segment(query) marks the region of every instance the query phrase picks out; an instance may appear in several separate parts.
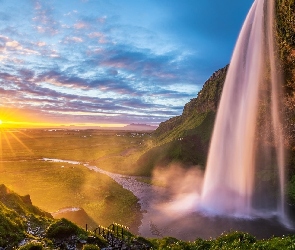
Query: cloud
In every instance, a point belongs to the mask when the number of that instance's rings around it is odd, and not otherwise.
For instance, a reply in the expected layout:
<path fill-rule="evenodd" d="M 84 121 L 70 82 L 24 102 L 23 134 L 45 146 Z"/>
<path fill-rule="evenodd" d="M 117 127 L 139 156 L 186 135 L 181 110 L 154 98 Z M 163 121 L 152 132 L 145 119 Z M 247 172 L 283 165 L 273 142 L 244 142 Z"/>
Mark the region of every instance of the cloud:
<path fill-rule="evenodd" d="M 79 22 L 74 24 L 74 28 L 79 30 L 82 29 L 88 29 L 89 28 L 89 24 L 85 22 L 81 21 Z"/>
<path fill-rule="evenodd" d="M 83 41 L 84 40 L 80 37 L 72 36 L 74 37 L 66 37 L 63 41 L 64 44 L 75 43 L 82 43 Z"/>
<path fill-rule="evenodd" d="M 25 79 L 27 81 L 32 80 L 34 78 L 35 74 L 36 73 L 32 70 L 26 69 L 20 69 L 18 72 L 22 79 Z"/>
<path fill-rule="evenodd" d="M 120 122 L 124 120 L 132 122 L 147 122 L 156 123 L 181 113 L 184 105 L 188 100 L 196 96 L 198 90 L 198 84 L 202 84 L 195 66 L 208 67 L 187 49 L 183 50 L 171 41 L 166 40 L 151 26 L 142 26 L 141 17 L 138 23 L 130 23 L 131 15 L 126 19 L 117 8 L 117 2 L 105 2 L 100 7 L 92 1 L 83 4 L 74 0 L 71 6 L 66 2 L 61 1 L 56 3 L 33 0 L 34 8 L 16 9 L 21 14 L 14 19 L 9 15 L 9 23 L 3 22 L 0 26 L 0 62 L 2 71 L 0 83 L 6 86 L 0 90 L 7 93 L 14 93 L 13 96 L 5 95 L 7 102 L 19 107 L 24 107 L 36 109 L 38 105 L 47 114 L 54 118 L 55 111 L 58 116 L 62 114 L 68 117 L 80 114 L 91 119 L 110 120 Z M 24 17 L 28 17 L 22 27 L 17 25 Z M 103 117 L 99 114 L 111 114 L 110 117 Z"/>
<path fill-rule="evenodd" d="M 7 48 L 8 47 L 17 48 L 21 49 L 22 48 L 18 42 L 16 41 L 9 41 L 7 42 L 6 43 Z"/>
<path fill-rule="evenodd" d="M 46 43 L 44 42 L 39 42 L 36 44 L 39 48 L 40 47 L 46 46 Z"/>
<path fill-rule="evenodd" d="M 105 44 L 109 43 L 108 38 L 107 40 L 106 35 L 100 32 L 93 32 L 87 35 L 89 36 L 87 37 L 91 38 L 95 38 L 99 39 L 97 41 L 101 44 Z"/>
<path fill-rule="evenodd" d="M 74 76 L 69 76 L 60 72 L 57 70 L 50 70 L 52 71 L 45 72 L 39 75 L 37 79 L 36 78 L 36 82 L 47 82 L 54 85 L 59 86 L 69 87 L 71 88 L 86 89 L 88 86 L 88 84 L 86 80 L 85 79 Z"/>
<path fill-rule="evenodd" d="M 103 97 L 94 97 L 82 96 L 78 94 L 68 94 L 43 86 L 42 82 L 52 78 L 58 81 L 60 86 L 68 85 L 72 88 L 84 86 L 83 79 L 63 76 L 61 72 L 52 72 L 39 76 L 33 70 L 25 69 L 21 69 L 15 75 L 6 73 L 0 73 L 1 81 L 5 82 L 6 89 L 1 88 L 0 92 L 5 94 L 6 100 L 18 107 L 26 107 L 32 109 L 38 108 L 43 110 L 44 114 L 49 113 L 53 118 L 55 113 L 57 119 L 63 115 L 74 120 L 74 116 L 78 114 L 83 115 L 85 119 L 94 120 L 119 122 L 124 123 L 124 120 L 141 122 L 154 121 L 158 122 L 165 117 L 177 114 L 179 111 L 172 112 L 163 105 L 158 105 L 146 102 L 139 98 L 131 98 L 127 95 L 120 98 L 116 97 L 109 98 Z M 124 91 L 124 87 L 115 84 L 104 91 Z M 13 99 L 9 98 L 12 93 Z M 102 89 L 103 83 L 100 83 Z M 106 117 L 101 116 L 104 113 Z"/>
<path fill-rule="evenodd" d="M 107 18 L 107 16 L 105 16 L 97 18 L 97 20 L 100 24 L 104 24 L 106 22 Z"/>
<path fill-rule="evenodd" d="M 18 41 L 12 39 L 8 37 L 6 37 L 0 36 L 0 50 L 2 50 L 6 54 L 10 55 L 2 58 L 2 60 L 5 59 L 9 61 L 13 61 L 16 63 L 22 62 L 17 57 L 17 55 L 38 55 L 39 53 L 38 51 L 30 48 L 28 44 L 28 46 L 23 45 Z"/>
<path fill-rule="evenodd" d="M 10 39 L 6 36 L 0 35 L 0 41 L 1 41 L 5 42 L 9 40 Z"/>
<path fill-rule="evenodd" d="M 35 0 L 35 16 L 31 19 L 37 24 L 35 27 L 39 33 L 54 35 L 58 34 L 59 30 L 59 25 L 57 21 L 54 18 L 52 13 L 53 9 L 50 7 L 46 5 L 45 6 L 43 1 L 41 5 L 41 3 L 39 0 Z"/>
<path fill-rule="evenodd" d="M 39 0 L 35 1 L 35 10 L 41 10 L 42 7 L 39 1 L 37 1 Z"/>
<path fill-rule="evenodd" d="M 76 14 L 79 12 L 76 10 L 74 10 L 69 12 L 65 14 L 63 15 L 65 16 L 71 16 Z"/>
<path fill-rule="evenodd" d="M 87 63 L 101 66 L 118 71 L 123 71 L 135 74 L 138 78 L 139 77 L 156 81 L 162 81 L 169 82 L 177 81 L 179 77 L 179 72 L 177 63 L 175 63 L 175 56 L 173 53 L 165 55 L 155 55 L 149 50 L 142 50 L 135 48 L 131 46 L 130 47 L 119 45 L 114 45 L 110 48 L 104 48 L 94 49 L 88 52 L 90 59 Z"/>

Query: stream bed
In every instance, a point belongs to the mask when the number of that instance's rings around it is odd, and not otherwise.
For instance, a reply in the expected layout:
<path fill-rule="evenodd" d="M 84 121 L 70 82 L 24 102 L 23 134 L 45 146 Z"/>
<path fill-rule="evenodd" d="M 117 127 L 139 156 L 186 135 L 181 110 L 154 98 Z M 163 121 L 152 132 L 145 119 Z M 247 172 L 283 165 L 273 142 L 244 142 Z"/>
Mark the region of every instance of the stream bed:
<path fill-rule="evenodd" d="M 281 224 L 275 216 L 267 219 L 257 218 L 249 219 L 233 218 L 213 216 L 207 216 L 201 213 L 195 211 L 183 209 L 171 213 L 167 210 L 161 209 L 162 205 L 168 204 L 173 202 L 172 197 L 167 197 L 164 187 L 155 186 L 138 180 L 138 177 L 118 174 L 109 172 L 92 165 L 75 161 L 47 158 L 43 158 L 42 161 L 47 161 L 82 165 L 91 170 L 97 172 L 107 175 L 119 184 L 124 188 L 130 191 L 138 198 L 143 216 L 138 231 L 141 236 L 151 238 L 170 236 L 183 240 L 194 240 L 198 238 L 208 239 L 217 237 L 224 232 L 235 231 L 240 231 L 247 232 L 255 236 L 259 239 L 285 235 L 295 232 L 294 228 L 288 228 Z"/>

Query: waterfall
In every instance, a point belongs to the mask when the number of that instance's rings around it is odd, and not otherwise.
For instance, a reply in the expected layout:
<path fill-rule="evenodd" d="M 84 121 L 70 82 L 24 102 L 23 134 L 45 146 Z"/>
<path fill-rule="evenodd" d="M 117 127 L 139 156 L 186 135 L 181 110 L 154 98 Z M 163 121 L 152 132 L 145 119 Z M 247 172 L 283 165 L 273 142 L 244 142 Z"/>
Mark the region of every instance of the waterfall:
<path fill-rule="evenodd" d="M 285 221 L 284 178 L 284 157 L 283 136 L 280 111 L 281 80 L 277 65 L 274 31 L 275 27 L 274 14 L 275 0 L 255 0 L 246 18 L 236 44 L 227 74 L 218 110 L 209 152 L 200 203 L 203 210 L 215 214 L 242 217 L 269 216 L 276 215 Z"/>

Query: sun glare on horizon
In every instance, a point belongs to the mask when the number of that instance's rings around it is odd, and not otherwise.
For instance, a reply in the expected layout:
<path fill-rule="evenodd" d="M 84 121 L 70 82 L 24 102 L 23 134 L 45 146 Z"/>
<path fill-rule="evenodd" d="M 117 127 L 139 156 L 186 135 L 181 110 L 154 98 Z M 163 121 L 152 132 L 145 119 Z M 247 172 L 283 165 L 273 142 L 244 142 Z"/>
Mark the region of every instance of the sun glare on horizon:
<path fill-rule="evenodd" d="M 22 129 L 21 122 L 24 118 L 25 117 L 19 110 L 6 108 L 4 107 L 0 108 L 0 158 L 2 158 L 3 152 L 4 151 L 6 147 L 6 151 L 13 155 L 16 155 L 18 151 L 19 146 L 16 147 L 16 145 L 20 145 L 21 147 L 22 148 L 30 154 L 33 154 L 32 150 L 23 142 L 23 138 L 26 137 L 31 137 Z"/>

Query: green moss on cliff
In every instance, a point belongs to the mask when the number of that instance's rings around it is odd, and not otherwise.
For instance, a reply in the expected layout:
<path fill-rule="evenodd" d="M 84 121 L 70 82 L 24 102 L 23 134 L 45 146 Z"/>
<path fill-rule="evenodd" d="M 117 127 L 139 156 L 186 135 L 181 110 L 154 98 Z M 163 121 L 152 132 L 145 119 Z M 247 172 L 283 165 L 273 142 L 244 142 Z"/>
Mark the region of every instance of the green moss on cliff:
<path fill-rule="evenodd" d="M 160 124 L 158 129 L 154 133 L 155 141 L 154 139 L 155 147 L 151 149 L 141 156 L 137 162 L 141 169 L 141 174 L 148 175 L 152 173 L 154 167 L 158 165 L 164 166 L 174 162 L 180 162 L 186 166 L 198 165 L 204 168 L 208 151 L 211 135 L 212 134 L 215 117 L 221 95 L 223 86 L 225 79 L 228 66 L 214 72 L 212 76 L 206 81 L 202 89 L 198 94 L 197 98 L 191 99 L 185 106 L 181 116 L 174 117 Z"/>
<path fill-rule="evenodd" d="M 276 0 L 276 13 L 277 33 L 279 52 L 285 80 L 285 85 L 284 83 L 285 90 L 288 95 L 294 95 L 295 85 L 294 81 L 295 69 L 295 0 Z"/>

